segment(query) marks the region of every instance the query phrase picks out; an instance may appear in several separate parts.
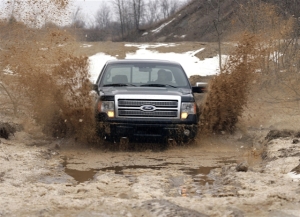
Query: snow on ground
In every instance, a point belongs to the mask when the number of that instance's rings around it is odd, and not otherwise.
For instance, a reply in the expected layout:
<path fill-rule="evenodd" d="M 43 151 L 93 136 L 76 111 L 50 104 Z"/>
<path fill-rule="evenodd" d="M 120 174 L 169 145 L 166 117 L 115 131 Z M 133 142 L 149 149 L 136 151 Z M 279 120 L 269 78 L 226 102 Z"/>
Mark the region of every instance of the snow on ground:
<path fill-rule="evenodd" d="M 199 75 L 204 76 L 218 74 L 218 60 L 219 62 L 218 56 L 201 60 L 195 56 L 199 52 L 203 51 L 205 49 L 203 48 L 196 50 L 183 53 L 176 53 L 172 52 L 168 53 L 161 53 L 152 50 L 148 50 L 147 48 L 168 47 L 177 46 L 173 43 L 168 44 L 159 43 L 155 44 L 127 44 L 124 46 L 131 47 L 136 47 L 140 48 L 134 53 L 126 53 L 126 59 L 157 59 L 175 61 L 180 63 L 183 67 L 188 77 L 195 75 Z M 90 67 L 91 81 L 95 82 L 103 66 L 107 60 L 115 59 L 117 58 L 103 53 L 99 53 L 90 57 Z M 222 54 L 222 59 L 224 59 L 228 56 Z"/>

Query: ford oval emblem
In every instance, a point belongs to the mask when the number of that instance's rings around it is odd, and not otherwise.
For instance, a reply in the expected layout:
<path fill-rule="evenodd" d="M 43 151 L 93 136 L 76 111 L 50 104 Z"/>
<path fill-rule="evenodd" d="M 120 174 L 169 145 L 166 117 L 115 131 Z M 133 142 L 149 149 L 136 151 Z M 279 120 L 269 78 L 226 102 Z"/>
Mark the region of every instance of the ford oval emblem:
<path fill-rule="evenodd" d="M 149 111 L 147 112 L 152 111 L 156 110 L 156 107 L 151 105 L 145 105 L 141 107 L 141 110 L 145 111 Z"/>

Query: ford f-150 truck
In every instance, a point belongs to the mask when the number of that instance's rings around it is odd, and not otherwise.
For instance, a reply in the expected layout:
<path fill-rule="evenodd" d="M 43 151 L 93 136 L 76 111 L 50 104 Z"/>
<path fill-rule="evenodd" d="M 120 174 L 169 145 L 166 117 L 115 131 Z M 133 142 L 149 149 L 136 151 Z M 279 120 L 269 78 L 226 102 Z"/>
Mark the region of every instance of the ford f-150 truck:
<path fill-rule="evenodd" d="M 192 87 L 183 68 L 179 63 L 171 61 L 155 60 L 127 60 L 112 60 L 107 62 L 104 66 L 94 86 L 97 93 L 96 113 L 97 131 L 100 136 L 107 140 L 118 142 L 123 139 L 131 141 L 138 139 L 147 141 L 151 139 L 162 141 L 174 140 L 178 143 L 184 143 L 196 137 L 198 129 L 199 110 L 194 98 L 194 93 L 202 93 L 205 87 L 203 85 Z"/>

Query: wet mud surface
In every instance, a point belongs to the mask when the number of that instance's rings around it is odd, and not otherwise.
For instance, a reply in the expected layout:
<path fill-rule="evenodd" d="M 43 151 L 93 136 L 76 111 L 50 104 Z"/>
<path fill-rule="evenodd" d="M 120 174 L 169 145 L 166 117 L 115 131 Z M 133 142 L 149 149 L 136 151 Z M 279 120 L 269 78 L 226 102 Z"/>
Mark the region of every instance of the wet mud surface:
<path fill-rule="evenodd" d="M 299 216 L 299 200 L 300 186 L 298 180 L 287 175 L 297 166 L 300 152 L 300 146 L 293 143 L 296 138 L 290 137 L 271 139 L 264 139 L 268 131 L 258 138 L 264 143 L 264 150 L 253 149 L 253 144 L 239 135 L 225 135 L 202 138 L 191 145 L 171 147 L 161 151 L 158 144 L 135 144 L 142 146 L 144 150 L 120 151 L 109 151 L 100 147 L 84 147 L 73 140 L 45 138 L 19 131 L 8 140 L 1 140 L 0 151 L 1 172 L 0 177 L 1 187 L 0 212 L 2 216 L 16 216 L 20 215 L 35 216 Z M 244 163 L 247 167 L 247 172 L 238 172 L 237 166 Z"/>

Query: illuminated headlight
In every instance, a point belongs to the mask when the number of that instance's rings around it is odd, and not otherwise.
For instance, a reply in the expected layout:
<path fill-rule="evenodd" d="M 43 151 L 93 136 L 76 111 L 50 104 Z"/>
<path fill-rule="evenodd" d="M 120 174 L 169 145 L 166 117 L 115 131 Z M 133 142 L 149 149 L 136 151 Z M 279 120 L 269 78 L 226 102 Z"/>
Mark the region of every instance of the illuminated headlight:
<path fill-rule="evenodd" d="M 193 102 L 185 103 L 185 102 L 181 104 L 181 119 L 185 119 L 187 118 L 189 114 L 196 114 L 196 104 Z"/>
<path fill-rule="evenodd" d="M 112 118 L 113 116 L 114 118 L 114 101 L 99 101 L 98 104 L 98 111 L 101 112 L 107 113 L 108 117 Z"/>

